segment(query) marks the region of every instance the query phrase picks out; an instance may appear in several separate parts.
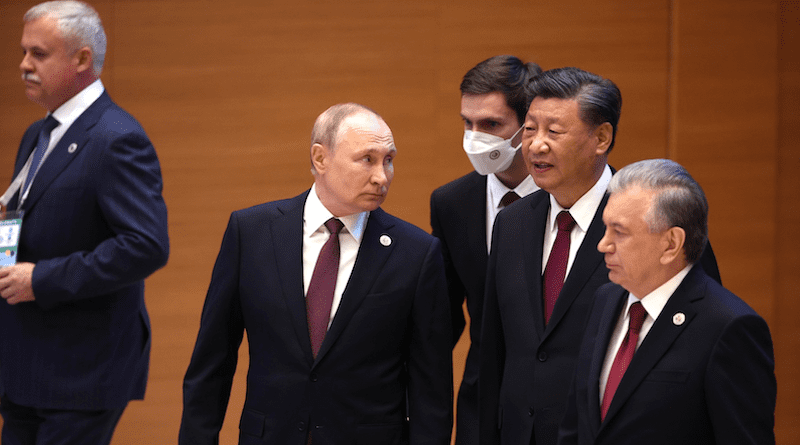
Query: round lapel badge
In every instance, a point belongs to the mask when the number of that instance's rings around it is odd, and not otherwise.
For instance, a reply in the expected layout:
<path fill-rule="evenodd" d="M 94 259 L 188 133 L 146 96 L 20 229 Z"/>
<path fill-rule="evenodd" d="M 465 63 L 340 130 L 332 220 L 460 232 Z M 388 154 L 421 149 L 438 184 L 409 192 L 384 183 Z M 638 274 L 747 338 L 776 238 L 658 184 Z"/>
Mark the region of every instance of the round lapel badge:
<path fill-rule="evenodd" d="M 379 241 L 382 245 L 387 247 L 392 244 L 392 240 L 388 235 L 384 234 L 379 238 Z"/>
<path fill-rule="evenodd" d="M 75 152 L 77 149 L 77 143 L 73 143 L 69 145 L 67 150 L 70 154 Z"/>
<path fill-rule="evenodd" d="M 680 312 L 677 313 L 673 315 L 673 324 L 677 326 L 680 326 L 685 322 L 686 318 L 684 313 Z"/>

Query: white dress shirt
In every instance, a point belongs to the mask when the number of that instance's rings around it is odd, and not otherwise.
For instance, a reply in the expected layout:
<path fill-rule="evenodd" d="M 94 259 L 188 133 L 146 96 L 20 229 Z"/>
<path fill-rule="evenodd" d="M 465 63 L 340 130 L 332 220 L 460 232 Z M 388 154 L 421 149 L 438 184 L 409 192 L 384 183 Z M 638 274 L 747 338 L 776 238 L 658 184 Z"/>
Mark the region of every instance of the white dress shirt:
<path fill-rule="evenodd" d="M 554 197 L 550 194 L 550 208 L 545 230 L 543 244 L 542 273 L 545 269 L 558 232 L 558 226 L 556 222 L 557 215 L 563 210 L 568 210 L 576 224 L 570 235 L 570 245 L 568 261 L 565 276 L 565 280 L 569 274 L 577 252 L 583 241 L 590 225 L 599 207 L 609 185 L 612 175 L 610 168 L 607 164 L 601 176 L 592 188 L 579 198 L 577 202 L 569 209 L 565 209 L 558 204 Z"/>
<path fill-rule="evenodd" d="M 303 231 L 303 248 L 302 252 L 303 264 L 304 293 L 307 293 L 316 263 L 323 246 L 331 236 L 324 223 L 333 216 L 321 202 L 316 193 L 315 185 L 312 185 L 304 206 Z M 369 212 L 362 212 L 337 218 L 345 225 L 339 234 L 340 248 L 340 260 L 337 278 L 328 326 L 329 328 L 339 306 L 343 292 L 351 275 L 365 229 Z"/>

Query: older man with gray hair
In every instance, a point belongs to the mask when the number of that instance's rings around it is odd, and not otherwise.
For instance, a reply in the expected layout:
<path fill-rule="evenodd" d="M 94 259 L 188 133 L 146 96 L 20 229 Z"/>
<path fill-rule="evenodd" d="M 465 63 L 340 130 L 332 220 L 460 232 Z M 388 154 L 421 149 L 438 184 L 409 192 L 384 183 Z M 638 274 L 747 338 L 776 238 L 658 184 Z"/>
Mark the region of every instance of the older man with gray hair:
<path fill-rule="evenodd" d="M 683 167 L 668 159 L 640 161 L 623 168 L 610 180 L 608 201 L 602 217 L 607 229 L 597 248 L 604 256 L 612 283 L 599 287 L 579 355 L 566 414 L 561 426 L 558 444 L 775 444 L 773 428 L 776 390 L 772 341 L 766 322 L 743 301 L 708 276 L 698 262 L 706 242 L 708 206 L 704 192 Z"/>
<path fill-rule="evenodd" d="M 148 374 L 151 331 L 144 299 L 144 279 L 167 262 L 169 250 L 166 207 L 162 195 L 161 169 L 155 150 L 139 123 L 111 100 L 99 78 L 106 50 L 106 38 L 100 18 L 92 7 L 79 1 L 55 1 L 36 5 L 25 14 L 21 44 L 23 56 L 20 68 L 27 98 L 47 110 L 47 117 L 31 125 L 23 136 L 14 167 L 14 179 L 0 200 L 3 206 L 22 215 L 16 264 L 0 269 L 0 395 L 0 413 L 3 417 L 2 444 L 108 444 L 118 421 L 129 401 L 143 398 Z"/>

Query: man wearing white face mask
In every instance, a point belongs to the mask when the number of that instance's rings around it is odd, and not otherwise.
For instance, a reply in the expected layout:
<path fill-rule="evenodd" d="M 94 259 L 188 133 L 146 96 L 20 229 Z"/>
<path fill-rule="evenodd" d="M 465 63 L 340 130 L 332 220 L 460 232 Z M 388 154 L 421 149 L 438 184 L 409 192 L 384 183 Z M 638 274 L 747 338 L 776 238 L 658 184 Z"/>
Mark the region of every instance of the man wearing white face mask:
<path fill-rule="evenodd" d="M 529 102 L 526 87 L 530 79 L 542 72 L 538 65 L 532 62 L 524 63 L 514 56 L 502 55 L 484 60 L 466 73 L 461 84 L 461 114 L 465 127 L 463 147 L 473 166 L 475 171 L 438 188 L 431 196 L 431 223 L 433 234 L 441 240 L 445 261 L 452 315 L 454 346 L 462 333 L 466 323 L 462 308 L 465 298 L 471 322 L 469 328 L 471 343 L 458 396 L 456 427 L 456 445 L 478 444 L 477 423 L 477 387 L 479 338 L 485 275 L 494 221 L 498 212 L 514 200 L 538 190 L 525 165 L 520 152 L 522 127 Z"/>

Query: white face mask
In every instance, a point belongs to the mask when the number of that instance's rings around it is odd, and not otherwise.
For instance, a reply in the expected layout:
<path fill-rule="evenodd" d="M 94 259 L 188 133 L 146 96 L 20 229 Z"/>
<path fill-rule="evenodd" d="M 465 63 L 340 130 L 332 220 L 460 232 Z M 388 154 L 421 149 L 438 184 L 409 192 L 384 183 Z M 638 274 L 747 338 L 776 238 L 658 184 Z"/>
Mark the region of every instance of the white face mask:
<path fill-rule="evenodd" d="M 509 168 L 517 151 L 521 147 L 521 143 L 515 147 L 511 146 L 512 141 L 523 127 L 521 127 L 511 138 L 507 139 L 486 133 L 469 130 L 465 130 L 463 141 L 463 147 L 475 170 L 482 175 L 493 173 L 501 172 Z"/>

